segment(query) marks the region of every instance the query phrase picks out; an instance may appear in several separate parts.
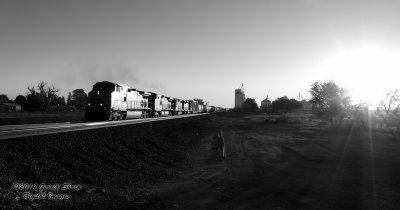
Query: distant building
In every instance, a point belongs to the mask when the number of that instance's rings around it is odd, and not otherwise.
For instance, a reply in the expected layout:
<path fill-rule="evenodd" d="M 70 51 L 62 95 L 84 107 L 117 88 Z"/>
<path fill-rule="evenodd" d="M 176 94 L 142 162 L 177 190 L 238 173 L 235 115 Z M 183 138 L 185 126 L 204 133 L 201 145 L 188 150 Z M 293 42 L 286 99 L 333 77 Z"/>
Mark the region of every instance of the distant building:
<path fill-rule="evenodd" d="M 242 82 L 242 86 L 240 88 L 236 89 L 235 90 L 235 108 L 241 108 L 244 101 L 245 101 L 244 86 Z"/>
<path fill-rule="evenodd" d="M 264 98 L 263 102 L 262 100 L 261 103 L 260 109 L 263 110 L 270 110 L 272 107 L 272 103 L 269 99 L 268 94 L 265 100 Z"/>
<path fill-rule="evenodd" d="M 20 105 L 16 103 L 1 103 L 0 106 L 0 112 L 20 112 L 22 110 Z"/>

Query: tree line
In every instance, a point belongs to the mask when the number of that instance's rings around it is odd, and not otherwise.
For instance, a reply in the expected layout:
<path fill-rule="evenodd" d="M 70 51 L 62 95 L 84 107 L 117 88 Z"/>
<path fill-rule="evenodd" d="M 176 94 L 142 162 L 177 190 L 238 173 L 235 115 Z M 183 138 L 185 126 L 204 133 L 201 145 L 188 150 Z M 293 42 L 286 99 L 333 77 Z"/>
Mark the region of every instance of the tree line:
<path fill-rule="evenodd" d="M 60 89 L 56 88 L 53 84 L 50 85 L 42 80 L 37 86 L 27 87 L 27 93 L 24 95 L 19 95 L 13 100 L 9 99 L 6 94 L 0 94 L 0 103 L 4 103 L 11 102 L 21 105 L 22 109 L 28 111 L 46 111 L 44 112 L 53 111 L 82 111 L 86 109 L 88 97 L 83 89 L 76 89 L 68 93 L 67 99 L 63 96 L 58 95 Z"/>
<path fill-rule="evenodd" d="M 304 104 L 307 103 L 311 106 L 311 112 L 318 117 L 330 121 L 334 124 L 340 124 L 344 118 L 360 118 L 361 115 L 365 115 L 369 108 L 369 105 L 365 103 L 352 103 L 351 93 L 345 88 L 341 87 L 333 81 L 323 81 L 325 82 L 316 81 L 311 84 L 309 91 L 311 97 L 309 101 L 299 101 L 295 99 L 290 99 L 286 96 L 278 98 L 272 102 L 272 107 L 266 111 L 274 113 L 285 113 L 297 110 L 302 109 Z M 400 119 L 400 90 L 397 89 L 387 91 L 376 110 L 377 113 L 383 120 L 394 117 Z M 242 104 L 241 108 L 235 108 L 236 111 L 251 112 L 259 111 L 258 106 L 254 99 L 248 98 Z"/>
<path fill-rule="evenodd" d="M 340 125 L 345 118 L 351 119 L 353 121 L 363 121 L 361 122 L 364 126 L 368 123 L 371 124 L 371 120 L 380 121 L 388 125 L 400 125 L 400 93 L 398 89 L 392 90 L 388 90 L 384 97 L 380 102 L 376 110 L 376 115 L 371 115 L 368 104 L 364 102 L 356 103 L 352 103 L 351 95 L 347 89 L 341 87 L 332 81 L 320 82 L 316 81 L 311 85 L 310 92 L 311 96 L 310 103 L 312 107 L 312 111 L 316 116 L 330 121 L 334 125 Z"/>

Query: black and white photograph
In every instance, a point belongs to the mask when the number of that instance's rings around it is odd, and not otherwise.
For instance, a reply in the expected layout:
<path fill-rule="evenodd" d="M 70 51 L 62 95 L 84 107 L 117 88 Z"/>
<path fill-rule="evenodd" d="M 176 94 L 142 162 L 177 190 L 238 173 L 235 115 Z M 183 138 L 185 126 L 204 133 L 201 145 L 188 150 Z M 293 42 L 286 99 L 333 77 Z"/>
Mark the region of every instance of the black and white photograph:
<path fill-rule="evenodd" d="M 390 0 L 0 0 L 0 209 L 25 210 L 61 209 L 216 210 L 343 210 L 400 210 L 400 0 Z"/>

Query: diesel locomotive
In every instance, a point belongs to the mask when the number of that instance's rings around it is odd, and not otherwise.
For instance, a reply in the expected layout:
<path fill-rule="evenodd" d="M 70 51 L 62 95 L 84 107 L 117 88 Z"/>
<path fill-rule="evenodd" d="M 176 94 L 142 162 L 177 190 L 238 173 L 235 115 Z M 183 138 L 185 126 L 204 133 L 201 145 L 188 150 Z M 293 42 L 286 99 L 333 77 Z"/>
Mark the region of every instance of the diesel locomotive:
<path fill-rule="evenodd" d="M 221 111 L 223 108 L 201 104 L 201 102 L 197 100 L 185 100 L 169 97 L 152 92 L 148 92 L 142 91 L 123 85 L 107 81 L 94 83 L 92 90 L 88 94 L 88 102 L 85 114 L 86 119 L 93 120 L 93 119 L 106 120 L 116 120 L 130 118 L 139 118 L 160 117 L 195 113 Z"/>

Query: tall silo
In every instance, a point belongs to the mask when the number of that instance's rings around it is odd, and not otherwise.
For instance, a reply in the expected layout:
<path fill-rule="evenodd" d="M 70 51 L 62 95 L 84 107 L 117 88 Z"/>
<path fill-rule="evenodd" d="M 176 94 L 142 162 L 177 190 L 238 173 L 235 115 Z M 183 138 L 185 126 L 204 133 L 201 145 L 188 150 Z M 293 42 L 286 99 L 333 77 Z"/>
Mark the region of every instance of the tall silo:
<path fill-rule="evenodd" d="M 242 85 L 240 88 L 236 89 L 235 90 L 235 108 L 241 108 L 242 105 L 245 100 L 244 87 L 243 82 Z"/>

